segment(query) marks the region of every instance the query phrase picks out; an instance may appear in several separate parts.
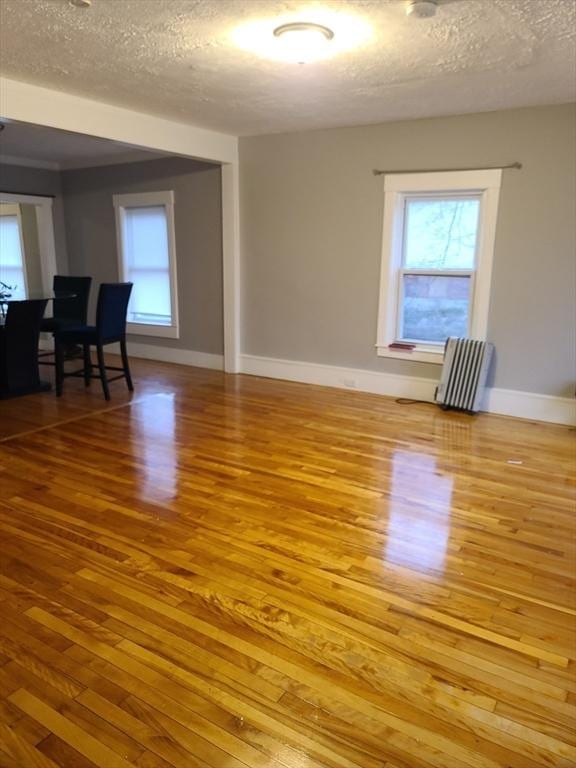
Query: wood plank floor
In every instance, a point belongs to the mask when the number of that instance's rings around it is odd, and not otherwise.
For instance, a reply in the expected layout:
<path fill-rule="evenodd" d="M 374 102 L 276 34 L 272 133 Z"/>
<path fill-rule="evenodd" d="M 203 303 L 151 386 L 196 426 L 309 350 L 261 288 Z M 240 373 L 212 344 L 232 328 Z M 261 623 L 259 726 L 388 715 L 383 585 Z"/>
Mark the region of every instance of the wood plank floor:
<path fill-rule="evenodd" d="M 111 404 L 71 380 L 61 401 L 48 394 L 0 403 L 0 765 L 15 768 L 173 768 L 528 768 L 576 765 L 574 432 L 566 428 L 483 415 L 475 418 L 363 394 L 136 361 L 134 398 L 127 397 L 121 382 L 113 385 Z"/>

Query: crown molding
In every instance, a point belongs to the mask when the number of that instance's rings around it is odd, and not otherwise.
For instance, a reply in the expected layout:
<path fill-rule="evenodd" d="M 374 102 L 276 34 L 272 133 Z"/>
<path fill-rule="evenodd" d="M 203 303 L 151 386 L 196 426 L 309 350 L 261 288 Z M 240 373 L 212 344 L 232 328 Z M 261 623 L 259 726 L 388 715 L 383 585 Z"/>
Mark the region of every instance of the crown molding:
<path fill-rule="evenodd" d="M 11 165 L 16 165 L 47 170 L 60 171 L 60 163 L 53 161 L 40 160 L 4 154 L 0 152 L 0 164 Z"/>
<path fill-rule="evenodd" d="M 109 155 L 95 156 L 88 159 L 74 159 L 62 160 L 59 164 L 60 170 L 64 171 L 69 170 L 79 170 L 91 168 L 147 162 L 174 157 L 168 154 L 148 152 L 141 150 L 134 150 Z"/>

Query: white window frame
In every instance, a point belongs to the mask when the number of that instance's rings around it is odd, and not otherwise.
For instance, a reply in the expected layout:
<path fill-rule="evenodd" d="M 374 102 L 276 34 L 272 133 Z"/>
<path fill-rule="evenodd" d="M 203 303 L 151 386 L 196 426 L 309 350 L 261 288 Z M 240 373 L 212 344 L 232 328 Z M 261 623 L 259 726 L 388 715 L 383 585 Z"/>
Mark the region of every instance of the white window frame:
<path fill-rule="evenodd" d="M 405 201 L 411 197 L 460 196 L 474 196 L 480 199 L 476 261 L 474 270 L 421 270 L 424 274 L 461 275 L 469 276 L 472 272 L 470 291 L 471 295 L 469 311 L 469 336 L 475 339 L 486 340 L 489 308 L 491 279 L 501 178 L 501 169 L 442 172 L 386 175 L 384 185 L 384 214 L 377 338 L 376 347 L 378 356 L 441 364 L 443 360 L 444 343 L 417 343 L 413 350 L 389 349 L 389 345 L 399 341 L 398 336 L 402 280 Z M 410 269 L 407 273 L 414 274 L 419 271 Z"/>
<path fill-rule="evenodd" d="M 53 277 L 58 273 L 56 255 L 53 212 L 53 197 L 36 196 L 21 194 L 0 192 L 0 202 L 34 205 L 36 212 L 43 290 L 52 291 Z M 50 316 L 51 311 L 50 301 L 44 316 Z"/>
<path fill-rule="evenodd" d="M 170 291 L 172 322 L 170 326 L 129 322 L 126 329 L 128 334 L 179 339 L 178 292 L 175 237 L 174 208 L 174 194 L 173 190 L 141 193 L 119 194 L 113 195 L 113 202 L 115 210 L 118 266 L 120 281 L 128 280 L 125 262 L 123 234 L 126 209 L 142 207 L 163 206 L 166 211 L 168 243 Z"/>

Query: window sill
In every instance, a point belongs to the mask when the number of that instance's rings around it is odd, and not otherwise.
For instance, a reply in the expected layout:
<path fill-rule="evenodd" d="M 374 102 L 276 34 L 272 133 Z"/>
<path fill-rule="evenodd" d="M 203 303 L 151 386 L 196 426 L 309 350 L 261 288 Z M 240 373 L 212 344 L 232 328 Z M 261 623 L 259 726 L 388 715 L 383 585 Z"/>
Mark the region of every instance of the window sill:
<path fill-rule="evenodd" d="M 127 334 L 166 338 L 179 339 L 179 328 L 176 326 L 167 326 L 139 323 L 128 323 L 126 329 Z"/>
<path fill-rule="evenodd" d="M 381 357 L 385 357 L 416 362 L 421 362 L 442 365 L 444 356 L 444 347 L 437 350 L 432 350 L 429 348 L 419 348 L 417 347 L 412 350 L 408 350 L 390 349 L 386 346 L 377 346 L 377 355 Z"/>

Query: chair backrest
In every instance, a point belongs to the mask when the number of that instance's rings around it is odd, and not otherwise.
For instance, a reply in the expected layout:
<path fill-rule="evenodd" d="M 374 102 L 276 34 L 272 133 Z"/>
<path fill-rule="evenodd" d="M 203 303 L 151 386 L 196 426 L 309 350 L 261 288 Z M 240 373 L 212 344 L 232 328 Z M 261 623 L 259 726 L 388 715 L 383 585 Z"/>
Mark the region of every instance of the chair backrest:
<path fill-rule="evenodd" d="M 36 299 L 32 300 L 12 301 L 8 305 L 5 322 L 5 332 L 14 337 L 24 334 L 30 334 L 39 333 L 40 326 L 47 303 L 47 299 Z"/>
<path fill-rule="evenodd" d="M 7 379 L 6 383 L 12 388 L 17 388 L 38 378 L 37 356 L 40 327 L 47 303 L 46 299 L 9 302 L 3 333 L 2 353 L 0 357 L 5 357 L 0 362 L 0 366 L 5 369 L 3 378 Z"/>
<path fill-rule="evenodd" d="M 102 341 L 113 341 L 118 340 L 124 336 L 126 331 L 126 321 L 128 305 L 133 284 L 129 282 L 125 283 L 104 283 L 100 285 L 97 307 L 96 322 L 97 334 Z"/>
<path fill-rule="evenodd" d="M 53 289 L 56 297 L 60 294 L 64 295 L 68 294 L 68 297 L 59 299 L 55 298 L 53 306 L 54 307 L 53 316 L 55 320 L 61 320 L 70 325 L 85 325 L 87 322 L 87 314 L 89 297 L 92 279 L 91 277 L 79 277 L 73 276 L 55 275 L 53 281 Z M 75 294 L 71 298 L 69 294 Z"/>

